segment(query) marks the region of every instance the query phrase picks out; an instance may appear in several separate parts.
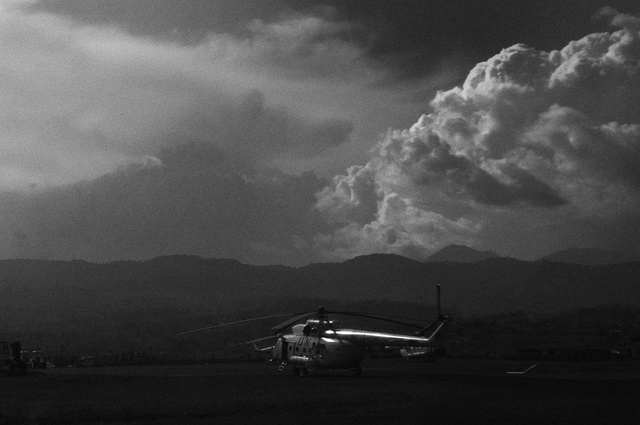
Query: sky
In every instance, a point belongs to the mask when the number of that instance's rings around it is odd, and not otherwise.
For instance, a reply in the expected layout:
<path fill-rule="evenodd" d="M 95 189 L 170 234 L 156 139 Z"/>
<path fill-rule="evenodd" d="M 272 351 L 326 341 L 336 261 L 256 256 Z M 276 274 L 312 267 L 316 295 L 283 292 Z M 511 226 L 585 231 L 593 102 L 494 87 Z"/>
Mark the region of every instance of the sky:
<path fill-rule="evenodd" d="M 333 262 L 373 253 L 391 253 L 421 260 L 450 244 L 459 244 L 529 261 L 569 247 L 609 249 L 640 258 L 640 5 L 635 1 L 479 1 L 153 0 L 0 0 L 0 259 L 19 258 L 92 261 L 141 260 L 176 254 L 235 259 L 245 263 L 300 266 L 316 262 Z"/>

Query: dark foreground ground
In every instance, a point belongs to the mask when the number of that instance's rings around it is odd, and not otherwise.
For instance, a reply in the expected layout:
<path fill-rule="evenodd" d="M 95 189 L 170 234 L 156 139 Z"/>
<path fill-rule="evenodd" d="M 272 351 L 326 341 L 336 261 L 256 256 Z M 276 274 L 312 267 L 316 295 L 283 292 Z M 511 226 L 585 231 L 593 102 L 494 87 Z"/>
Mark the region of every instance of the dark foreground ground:
<path fill-rule="evenodd" d="M 346 372 L 316 373 L 303 378 L 280 372 L 270 363 L 90 368 L 77 369 L 65 368 L 53 369 L 23 377 L 0 376 L 0 424 L 208 424 L 212 423 L 325 424 L 408 424 L 412 423 L 461 424 L 640 424 L 640 362 L 599 363 L 542 363 L 525 375 L 511 375 L 508 371 L 521 371 L 535 363 L 444 359 L 434 363 L 402 363 L 398 360 L 368 360 L 363 376 L 357 378 Z"/>

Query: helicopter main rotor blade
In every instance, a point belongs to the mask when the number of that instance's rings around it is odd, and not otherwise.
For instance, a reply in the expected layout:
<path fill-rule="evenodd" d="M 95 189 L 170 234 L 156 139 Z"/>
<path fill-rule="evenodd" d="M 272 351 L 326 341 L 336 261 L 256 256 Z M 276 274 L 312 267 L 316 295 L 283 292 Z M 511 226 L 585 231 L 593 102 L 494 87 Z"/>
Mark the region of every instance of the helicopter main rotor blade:
<path fill-rule="evenodd" d="M 278 315 L 264 316 L 260 317 L 241 320 L 232 322 L 222 323 L 215 325 L 205 327 L 177 333 L 174 335 L 176 336 L 208 330 L 216 328 L 228 326 L 256 321 L 269 319 L 274 318 L 278 318 L 292 315 L 290 314 L 280 314 Z"/>
<path fill-rule="evenodd" d="M 312 311 L 303 313 L 271 328 L 272 332 L 273 330 L 275 334 L 281 333 L 285 329 L 290 326 L 317 313 L 317 311 Z"/>
<path fill-rule="evenodd" d="M 272 339 L 277 338 L 280 336 L 276 334 L 277 335 L 271 335 L 264 337 L 259 338 L 231 345 L 226 348 L 231 348 L 243 345 L 249 344 L 253 344 L 264 341 Z"/>
<path fill-rule="evenodd" d="M 378 314 L 374 314 L 361 312 L 337 311 L 324 311 L 328 314 L 332 314 L 352 316 L 360 317 L 369 318 L 382 321 L 404 325 L 411 327 L 422 329 L 424 325 L 417 324 L 421 321 L 420 320 L 395 316 Z M 412 323 L 406 322 L 408 321 L 412 321 Z"/>
<path fill-rule="evenodd" d="M 424 327 L 421 320 L 388 315 L 346 311 L 329 311 L 321 307 L 316 311 L 311 311 L 303 313 L 284 322 L 272 327 L 272 331 L 276 334 L 280 333 L 288 327 L 311 316 L 316 315 L 320 318 L 323 318 L 325 314 L 330 314 L 352 316 L 362 317 L 367 318 L 394 323 L 420 329 Z"/>

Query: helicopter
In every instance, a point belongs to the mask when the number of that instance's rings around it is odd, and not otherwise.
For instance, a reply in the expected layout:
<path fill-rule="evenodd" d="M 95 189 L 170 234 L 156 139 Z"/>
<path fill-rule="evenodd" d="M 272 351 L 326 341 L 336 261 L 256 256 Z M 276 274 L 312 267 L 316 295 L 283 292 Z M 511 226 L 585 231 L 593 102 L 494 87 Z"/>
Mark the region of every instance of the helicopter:
<path fill-rule="evenodd" d="M 415 350 L 419 347 L 431 347 L 439 343 L 437 339 L 451 320 L 451 316 L 442 316 L 440 306 L 440 285 L 437 285 L 437 303 L 438 315 L 435 321 L 425 327 L 399 320 L 395 317 L 377 314 L 342 311 L 330 311 L 320 306 L 317 311 L 303 313 L 273 327 L 274 335 L 245 342 L 253 345 L 255 351 L 271 353 L 271 361 L 277 363 L 279 371 L 283 371 L 291 364 L 294 375 L 305 376 L 310 372 L 321 370 L 342 369 L 353 371 L 357 377 L 362 374 L 362 364 L 368 351 L 374 347 L 403 347 L 407 349 Z M 363 317 L 420 328 L 412 335 L 380 332 L 365 330 L 341 328 L 339 321 L 329 319 L 329 314 Z M 251 321 L 281 316 L 270 316 L 211 326 L 181 333 L 182 334 Z M 258 342 L 276 338 L 274 345 L 260 348 Z M 282 333 L 290 326 L 292 333 Z"/>

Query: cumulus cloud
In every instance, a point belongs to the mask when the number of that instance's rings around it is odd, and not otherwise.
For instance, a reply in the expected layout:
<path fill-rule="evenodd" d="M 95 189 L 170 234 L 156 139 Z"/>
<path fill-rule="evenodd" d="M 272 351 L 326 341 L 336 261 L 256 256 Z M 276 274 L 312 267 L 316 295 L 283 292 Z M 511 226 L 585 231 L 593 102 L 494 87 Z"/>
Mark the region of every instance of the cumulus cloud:
<path fill-rule="evenodd" d="M 462 86 L 437 93 L 430 105 L 431 110 L 407 130 L 390 132 L 378 143 L 369 163 L 358 171 L 334 178 L 334 185 L 319 193 L 318 207 L 325 215 L 341 218 L 342 227 L 322 239 L 323 248 L 338 256 L 349 251 L 345 246 L 357 247 L 361 251 L 382 250 L 402 253 L 405 248 L 420 259 L 456 239 L 481 247 L 497 239 L 486 233 L 501 228 L 512 236 L 527 234 L 533 246 L 535 229 L 548 229 L 535 238 L 546 238 L 549 245 L 557 245 L 551 229 L 572 227 L 576 220 L 614 220 L 620 216 L 625 226 L 637 225 L 640 200 L 638 181 L 640 161 L 640 19 L 607 8 L 601 12 L 618 31 L 592 34 L 570 43 L 560 51 L 543 52 L 518 43 L 473 68 Z M 394 204 L 396 213 L 389 216 L 390 206 Z"/>
<path fill-rule="evenodd" d="M 376 253 L 393 253 L 413 258 L 421 258 L 438 248 L 452 243 L 469 244 L 473 242 L 473 236 L 478 230 L 478 224 L 464 218 L 456 220 L 448 219 L 440 214 L 416 207 L 410 199 L 405 199 L 394 193 L 387 193 L 379 203 L 379 209 L 374 219 L 364 224 L 349 220 L 346 225 L 337 229 L 331 234 L 319 234 L 314 241 L 324 259 L 342 260 L 360 255 Z"/>
<path fill-rule="evenodd" d="M 439 186 L 440 190 L 457 197 L 468 197 L 482 204 L 495 205 L 507 205 L 520 202 L 525 204 L 551 206 L 561 205 L 564 201 L 548 186 L 524 170 L 511 166 L 501 167 L 500 174 L 495 177 L 462 154 L 452 152 L 451 147 L 422 122 L 415 127 L 411 131 L 391 134 L 381 143 L 379 154 L 386 166 L 399 166 L 399 170 L 410 178 L 413 183 L 420 186 Z"/>

